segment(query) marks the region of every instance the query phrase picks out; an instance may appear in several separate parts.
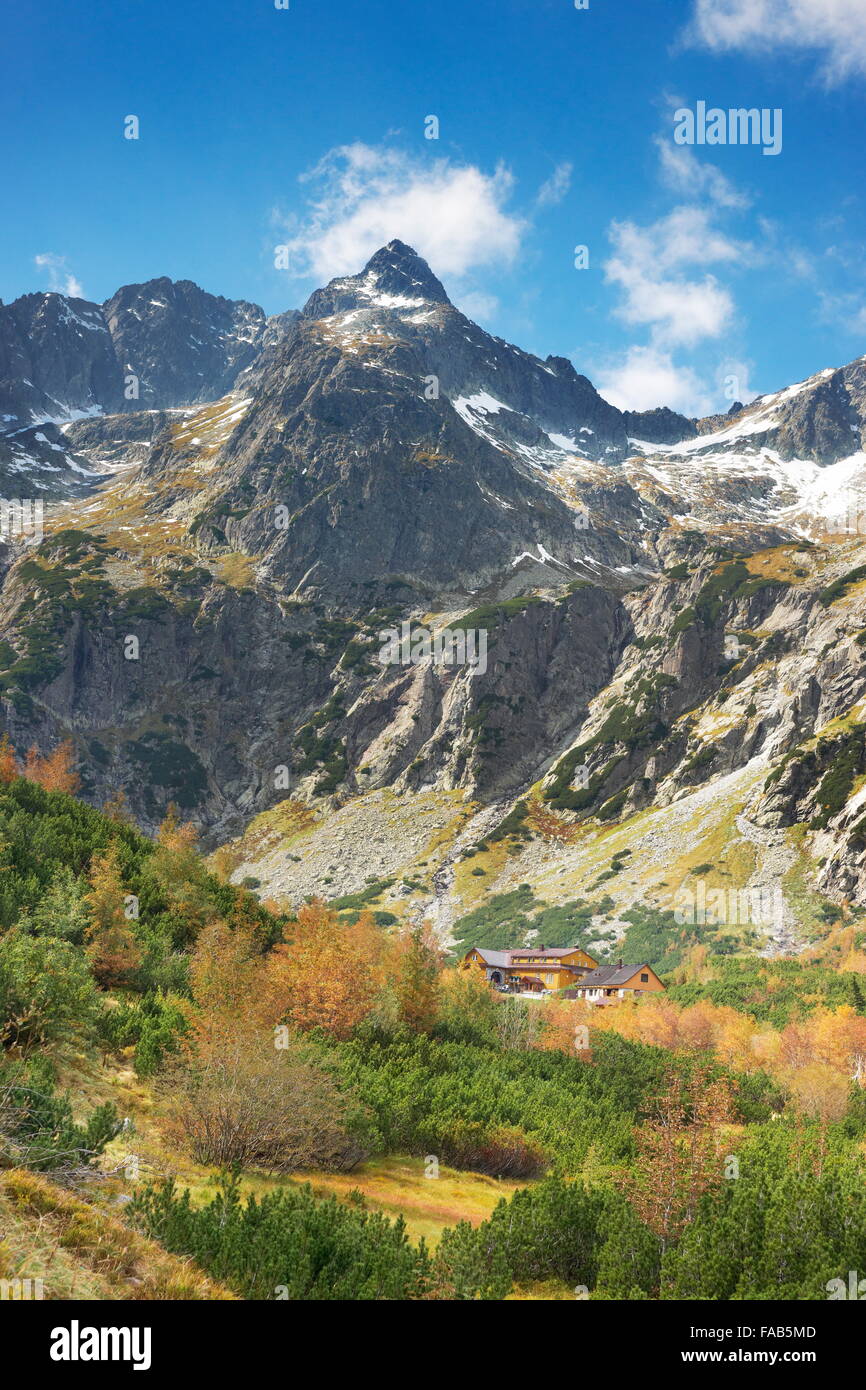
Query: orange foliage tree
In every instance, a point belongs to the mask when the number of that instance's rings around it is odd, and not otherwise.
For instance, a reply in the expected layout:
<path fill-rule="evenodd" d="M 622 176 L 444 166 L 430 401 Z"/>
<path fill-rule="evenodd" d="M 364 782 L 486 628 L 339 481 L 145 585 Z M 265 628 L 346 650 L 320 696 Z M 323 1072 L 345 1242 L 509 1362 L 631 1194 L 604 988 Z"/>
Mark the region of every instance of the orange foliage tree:
<path fill-rule="evenodd" d="M 15 752 L 8 735 L 4 733 L 0 742 L 0 783 L 7 785 L 21 775 L 21 769 Z"/>
<path fill-rule="evenodd" d="M 80 787 L 80 779 L 74 769 L 74 749 L 71 739 L 65 739 L 50 754 L 43 756 L 37 746 L 33 745 L 27 751 L 23 772 L 12 775 L 22 775 L 49 791 L 58 791 L 74 795 Z M 7 748 L 6 753 L 8 771 L 13 766 L 7 755 L 12 750 Z M 12 780 L 7 777 L 3 780 Z"/>
<path fill-rule="evenodd" d="M 275 947 L 267 961 L 266 984 L 277 1018 L 282 1018 L 303 1031 L 320 1025 L 339 1039 L 347 1037 L 358 1024 L 372 1012 L 384 981 L 385 942 L 370 913 L 362 913 L 352 926 L 319 900 L 315 900 L 299 910 L 297 923 L 290 928 L 293 936 L 291 943 Z"/>
<path fill-rule="evenodd" d="M 179 930 L 183 928 L 187 939 L 192 940 L 213 916 L 211 899 L 207 888 L 207 869 L 197 850 L 197 830 L 190 824 L 181 824 L 175 806 L 171 804 L 158 830 L 156 847 L 149 857 L 144 870 L 145 876 L 153 882 L 176 916 Z"/>
<path fill-rule="evenodd" d="M 300 1167 L 350 1167 L 364 1156 L 349 1122 L 351 1105 L 331 1076 L 318 1067 L 296 1037 L 278 1038 L 272 1024 L 274 1001 L 267 977 L 268 968 L 254 928 L 231 928 L 223 921 L 212 921 L 202 930 L 192 954 L 190 975 L 193 1003 L 186 1007 L 189 1028 L 176 1055 L 170 1059 L 159 1082 L 169 1099 L 165 1124 L 168 1134 L 190 1148 L 198 1162 L 225 1167 L 235 1163 L 275 1171 L 292 1171 Z"/>
<path fill-rule="evenodd" d="M 440 979 L 444 955 L 429 924 L 425 923 L 397 940 L 396 947 L 396 976 L 394 984 L 400 1021 L 416 1032 L 429 1032 L 436 1021 L 441 994 Z"/>

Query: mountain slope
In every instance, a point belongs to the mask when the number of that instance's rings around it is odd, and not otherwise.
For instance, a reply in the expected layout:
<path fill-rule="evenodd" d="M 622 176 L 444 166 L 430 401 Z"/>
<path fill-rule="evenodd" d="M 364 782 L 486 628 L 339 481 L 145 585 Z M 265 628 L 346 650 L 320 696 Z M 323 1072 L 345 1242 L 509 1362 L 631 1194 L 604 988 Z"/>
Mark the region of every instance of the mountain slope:
<path fill-rule="evenodd" d="M 96 468 L 124 470 L 90 497 L 53 508 L 45 543 L 10 563 L 0 600 L 4 720 L 18 746 L 73 736 L 90 795 L 99 800 L 122 785 L 142 822 L 151 827 L 174 799 L 216 845 L 264 812 L 237 846 L 238 870 L 294 901 L 330 882 L 334 896 L 362 891 L 371 873 L 391 883 L 382 904 L 436 920 L 445 933 L 472 903 L 529 883 L 546 902 L 597 894 L 599 879 L 617 911 L 639 902 L 667 912 L 709 838 L 707 888 L 749 887 L 783 895 L 778 912 L 756 930 L 764 949 L 785 950 L 819 927 L 821 899 L 866 901 L 858 796 L 866 777 L 862 740 L 866 551 L 850 524 L 862 483 L 866 358 L 708 421 L 688 421 L 667 411 L 621 414 L 562 358 L 539 359 L 483 332 L 453 306 L 432 270 L 407 245 L 391 241 L 355 276 L 338 278 L 270 327 L 249 305 L 206 310 L 218 339 L 211 380 L 236 383 L 219 401 L 70 422 L 61 436 Z M 112 315 L 154 370 L 183 358 L 178 395 L 188 403 L 199 367 L 185 329 L 204 310 L 199 292 L 157 281 L 118 297 Z M 403 625 L 484 635 L 485 663 L 442 665 L 426 654 L 390 665 L 378 656 L 387 631 Z M 146 295 L 163 299 L 146 331 L 135 326 Z M 715 797 L 726 804 L 724 828 L 712 823 Z M 639 873 L 621 854 L 640 844 Z"/>

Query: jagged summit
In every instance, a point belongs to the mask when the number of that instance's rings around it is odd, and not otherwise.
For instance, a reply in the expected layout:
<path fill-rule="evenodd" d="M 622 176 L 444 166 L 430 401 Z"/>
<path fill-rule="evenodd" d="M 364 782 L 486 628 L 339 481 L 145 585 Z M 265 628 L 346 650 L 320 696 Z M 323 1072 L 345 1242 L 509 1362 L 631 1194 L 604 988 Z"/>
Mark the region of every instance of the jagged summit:
<path fill-rule="evenodd" d="M 427 300 L 445 303 L 450 302 L 443 286 L 426 261 L 411 247 L 396 238 L 375 253 L 367 263 L 362 274 L 366 277 L 373 275 L 382 293 L 423 298 Z"/>
<path fill-rule="evenodd" d="M 375 253 L 358 275 L 334 278 L 323 288 L 313 292 L 303 310 L 304 318 L 320 318 L 359 308 L 412 308 L 431 303 L 450 304 L 446 291 L 425 260 L 412 248 L 395 238 Z"/>

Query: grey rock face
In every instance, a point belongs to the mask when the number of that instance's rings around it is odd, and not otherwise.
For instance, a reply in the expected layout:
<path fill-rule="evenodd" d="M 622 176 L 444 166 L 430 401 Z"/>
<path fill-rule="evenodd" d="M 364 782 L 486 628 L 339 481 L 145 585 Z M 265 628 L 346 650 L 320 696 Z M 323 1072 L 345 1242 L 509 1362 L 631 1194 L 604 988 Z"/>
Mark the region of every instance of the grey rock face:
<path fill-rule="evenodd" d="M 630 437 L 655 444 L 672 444 L 696 437 L 698 432 L 695 422 L 665 407 L 641 412 L 628 411 L 624 412 L 625 425 Z"/>
<path fill-rule="evenodd" d="M 862 447 L 866 425 L 866 359 L 861 358 L 845 367 L 825 370 L 803 382 L 771 395 L 758 397 L 745 408 L 737 402 L 726 416 L 714 416 L 695 422 L 698 435 L 716 435 L 724 431 L 731 436 L 728 448 L 736 452 L 745 438 L 752 449 L 771 448 L 786 460 L 795 459 L 814 462 L 823 468 L 851 455 Z"/>
<path fill-rule="evenodd" d="M 8 499 L 28 499 L 45 503 L 58 501 L 88 493 L 99 479 L 101 471 L 86 454 L 78 450 L 55 424 L 47 423 L 0 435 L 0 495 Z"/>
<path fill-rule="evenodd" d="M 122 375 L 100 306 L 54 293 L 27 294 L 9 305 L 0 305 L 0 427 L 5 434 L 50 419 L 67 418 L 75 414 L 122 408 Z"/>
<path fill-rule="evenodd" d="M 568 359 L 550 356 L 545 361 L 485 332 L 455 308 L 423 259 L 403 243 L 395 240 L 375 254 L 358 276 L 339 278 L 312 295 L 303 311 L 304 318 L 324 322 L 334 340 L 358 338 L 384 331 L 416 349 L 420 391 L 434 389 L 456 403 L 470 427 L 494 444 L 519 445 L 528 466 L 552 467 L 564 453 L 616 462 L 627 453 L 627 437 L 622 414 L 602 399 L 587 378 L 578 374 Z"/>
<path fill-rule="evenodd" d="M 273 349 L 292 329 L 300 314 L 293 310 L 267 318 L 257 305 L 210 295 L 191 282 L 162 278 L 139 285 L 124 286 L 104 306 L 54 293 L 30 294 L 0 308 L 0 435 L 39 424 L 74 420 L 83 416 L 183 407 L 220 398 L 265 350 Z M 127 378 L 132 374 L 138 379 L 138 397 Z"/>
<path fill-rule="evenodd" d="M 268 321 L 260 307 L 245 301 L 232 301 L 206 293 L 190 281 L 172 281 L 164 277 L 138 285 L 124 286 L 103 305 L 104 316 L 122 371 L 135 374 L 141 384 L 137 408 L 178 406 L 217 399 L 232 387 L 237 376 L 256 357 Z"/>

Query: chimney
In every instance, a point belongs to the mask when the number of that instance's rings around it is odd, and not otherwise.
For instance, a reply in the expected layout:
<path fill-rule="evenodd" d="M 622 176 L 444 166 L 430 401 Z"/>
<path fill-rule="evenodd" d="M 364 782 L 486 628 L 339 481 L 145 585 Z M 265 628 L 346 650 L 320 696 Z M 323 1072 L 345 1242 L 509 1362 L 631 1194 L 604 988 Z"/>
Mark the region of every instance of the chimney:
<path fill-rule="evenodd" d="M 543 953 L 546 949 L 545 945 L 542 943 L 540 946 L 540 951 Z"/>
<path fill-rule="evenodd" d="M 623 961 L 621 957 L 618 962 L 618 968 L 621 969 L 623 968 Z"/>

